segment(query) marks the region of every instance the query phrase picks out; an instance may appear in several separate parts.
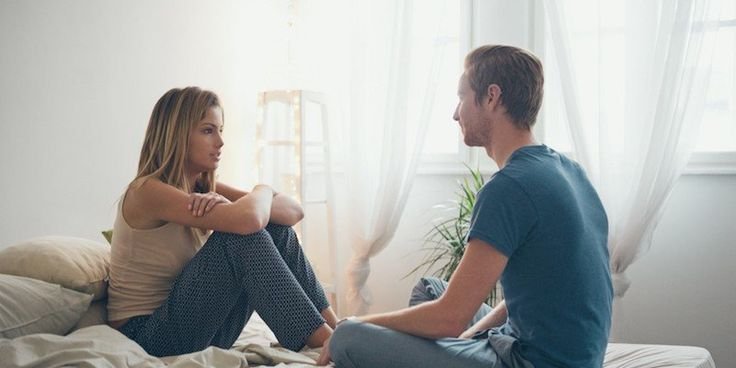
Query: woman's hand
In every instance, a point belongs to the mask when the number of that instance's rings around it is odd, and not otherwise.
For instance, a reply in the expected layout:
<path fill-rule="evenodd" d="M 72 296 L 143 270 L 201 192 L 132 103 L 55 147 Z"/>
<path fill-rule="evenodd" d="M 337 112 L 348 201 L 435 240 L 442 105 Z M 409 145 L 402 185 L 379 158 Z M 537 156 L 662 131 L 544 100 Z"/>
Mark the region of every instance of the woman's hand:
<path fill-rule="evenodd" d="M 210 192 L 206 193 L 190 193 L 190 201 L 188 206 L 188 210 L 192 211 L 192 215 L 196 217 L 204 216 L 206 214 L 216 205 L 220 203 L 231 203 L 228 199 L 221 195 L 215 192 Z"/>

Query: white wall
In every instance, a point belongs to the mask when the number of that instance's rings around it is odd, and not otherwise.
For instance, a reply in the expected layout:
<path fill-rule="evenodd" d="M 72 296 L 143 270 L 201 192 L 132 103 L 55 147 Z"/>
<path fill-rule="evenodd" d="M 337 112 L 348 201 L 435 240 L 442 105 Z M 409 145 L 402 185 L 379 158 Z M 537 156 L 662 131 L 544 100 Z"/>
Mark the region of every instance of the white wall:
<path fill-rule="evenodd" d="M 282 20 L 268 8 L 255 8 L 254 2 L 220 1 L 203 4 L 193 0 L 107 2 L 88 1 L 60 2 L 52 0 L 16 1 L 0 1 L 0 169 L 4 179 L 0 185 L 0 248 L 34 236 L 54 234 L 77 236 L 103 241 L 98 231 L 112 226 L 116 199 L 134 174 L 144 129 L 155 100 L 173 86 L 199 85 L 215 90 L 223 97 L 226 111 L 226 149 L 221 176 L 239 185 L 252 185 L 252 140 L 256 91 L 284 84 L 282 48 L 260 43 L 259 33 L 279 31 Z M 631 267 L 632 286 L 624 301 L 624 318 L 618 327 L 623 341 L 701 345 L 711 350 L 719 367 L 736 367 L 735 277 L 731 263 L 736 257 L 736 176 L 685 176 L 678 182 L 655 236 L 652 250 Z M 369 282 L 375 301 L 371 311 L 391 310 L 404 306 L 416 276 L 401 279 L 419 260 L 418 250 L 433 214 L 427 209 L 454 196 L 455 177 L 423 174 L 415 183 L 397 234 L 387 249 L 372 260 L 372 272 Z M 523 45 L 529 34 L 512 32 L 498 23 L 482 22 L 474 29 L 476 43 L 505 41 Z M 502 12 L 511 15 L 525 10 L 529 2 L 477 2 L 477 15 Z M 343 264 L 351 253 L 348 244 L 340 244 L 338 258 Z M 523 18 L 506 17 L 509 22 L 523 22 Z"/>
<path fill-rule="evenodd" d="M 623 300 L 623 322 L 617 326 L 620 339 L 627 342 L 695 345 L 704 346 L 710 350 L 719 368 L 736 367 L 736 275 L 733 264 L 736 258 L 736 176 L 684 176 L 677 183 L 655 235 L 651 250 L 630 267 L 631 288 Z"/>
<path fill-rule="evenodd" d="M 278 35 L 286 21 L 275 2 L 266 7 L 253 2 L 219 1 L 205 4 L 199 1 L 72 1 L 0 1 L 0 152 L 3 181 L 0 188 L 0 244 L 5 245 L 38 235 L 63 234 L 102 240 L 98 231 L 111 227 L 117 198 L 135 174 L 141 143 L 150 113 L 157 99 L 170 88 L 197 85 L 220 93 L 225 109 L 225 142 L 221 178 L 240 185 L 252 184 L 252 152 L 256 91 L 283 83 L 281 45 L 273 42 L 265 44 L 264 32 Z"/>

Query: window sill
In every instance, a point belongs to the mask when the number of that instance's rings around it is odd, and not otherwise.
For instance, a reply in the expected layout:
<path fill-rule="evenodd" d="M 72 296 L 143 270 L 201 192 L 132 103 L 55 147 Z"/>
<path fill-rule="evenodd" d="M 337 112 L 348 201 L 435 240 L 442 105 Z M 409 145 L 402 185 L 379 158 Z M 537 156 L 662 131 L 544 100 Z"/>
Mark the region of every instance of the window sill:
<path fill-rule="evenodd" d="M 683 175 L 736 175 L 736 151 L 731 152 L 696 152 L 692 154 L 690 159 L 683 171 Z M 418 169 L 418 175 L 437 175 L 460 176 L 468 174 L 463 161 L 455 160 L 453 161 L 425 161 L 421 163 Z M 476 167 L 478 162 L 480 162 L 481 173 L 486 176 L 495 172 L 498 169 L 492 164 L 488 158 L 480 158 L 476 156 L 464 162 L 472 167 Z"/>
<path fill-rule="evenodd" d="M 696 152 L 692 154 L 690 159 L 683 172 L 683 175 L 736 175 L 736 151 L 732 151 L 728 152 Z"/>
<path fill-rule="evenodd" d="M 485 151 L 479 148 L 473 148 L 463 147 L 460 153 L 452 155 L 447 155 L 427 156 L 423 157 L 417 168 L 417 175 L 436 176 L 464 176 L 469 174 L 467 166 L 474 169 L 478 168 L 483 176 L 488 177 L 497 171 L 497 165 L 486 155 Z"/>

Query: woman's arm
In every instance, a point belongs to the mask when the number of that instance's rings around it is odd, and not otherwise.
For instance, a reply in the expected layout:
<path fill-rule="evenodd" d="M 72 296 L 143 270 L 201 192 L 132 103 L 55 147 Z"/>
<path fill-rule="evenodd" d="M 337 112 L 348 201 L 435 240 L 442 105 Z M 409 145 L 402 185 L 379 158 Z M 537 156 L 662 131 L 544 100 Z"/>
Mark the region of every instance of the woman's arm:
<path fill-rule="evenodd" d="M 274 192 L 274 196 L 272 202 L 270 221 L 280 225 L 293 226 L 303 219 L 304 215 L 302 206 L 294 199 L 281 193 Z M 216 192 L 222 195 L 231 201 L 235 201 L 249 194 L 248 193 L 234 187 L 218 182 L 216 186 Z"/>
<path fill-rule="evenodd" d="M 294 199 L 281 193 L 277 193 L 273 199 L 271 211 L 271 220 L 272 222 L 280 225 L 293 226 L 303 219 L 304 215 L 301 205 Z"/>
<path fill-rule="evenodd" d="M 216 186 L 216 192 L 221 195 L 222 195 L 232 202 L 236 201 L 242 197 L 248 194 L 248 192 L 242 190 L 225 184 L 217 181 Z"/>
<path fill-rule="evenodd" d="M 203 216 L 196 216 L 189 208 L 191 201 L 190 195 L 179 189 L 155 179 L 149 178 L 140 185 L 131 188 L 126 196 L 123 210 L 126 218 L 133 227 L 137 224 L 154 224 L 162 222 L 173 222 L 188 226 L 206 229 L 243 234 L 248 234 L 256 232 L 264 228 L 270 220 L 271 210 L 273 199 L 273 191 L 270 187 L 263 185 L 257 185 L 247 196 L 243 196 L 230 203 L 219 203 Z"/>

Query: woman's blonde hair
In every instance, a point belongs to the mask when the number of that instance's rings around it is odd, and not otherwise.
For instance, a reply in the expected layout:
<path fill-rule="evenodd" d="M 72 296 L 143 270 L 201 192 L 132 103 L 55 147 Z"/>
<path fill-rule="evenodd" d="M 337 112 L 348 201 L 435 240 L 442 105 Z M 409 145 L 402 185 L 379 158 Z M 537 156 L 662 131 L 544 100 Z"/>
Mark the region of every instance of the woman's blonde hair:
<path fill-rule="evenodd" d="M 197 123 L 203 119 L 210 108 L 216 107 L 222 109 L 218 96 L 214 93 L 197 87 L 187 87 L 185 88 L 174 88 L 165 93 L 154 106 L 145 135 L 139 161 L 138 172 L 133 182 L 137 186 L 142 185 L 145 180 L 152 177 L 189 193 L 193 191 L 206 193 L 215 190 L 215 180 L 214 171 L 202 173 L 192 188 L 186 178 L 185 167 L 188 154 L 188 145 L 190 136 Z"/>

